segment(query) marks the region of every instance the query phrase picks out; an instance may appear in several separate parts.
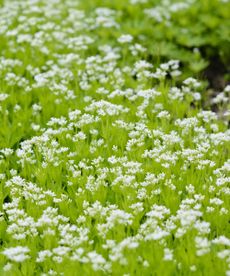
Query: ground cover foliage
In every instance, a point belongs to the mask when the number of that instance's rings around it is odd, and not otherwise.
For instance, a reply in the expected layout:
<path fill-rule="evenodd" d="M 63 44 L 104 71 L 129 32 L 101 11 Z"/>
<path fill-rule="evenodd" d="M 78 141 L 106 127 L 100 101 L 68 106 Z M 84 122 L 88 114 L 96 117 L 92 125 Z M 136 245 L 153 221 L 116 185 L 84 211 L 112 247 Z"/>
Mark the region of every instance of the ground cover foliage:
<path fill-rule="evenodd" d="M 229 15 L 230 5 L 228 0 L 186 0 L 182 1 L 126 0 L 109 1 L 41 0 L 0 0 L 0 233 L 0 275 L 210 275 L 230 275 L 229 198 L 230 184 L 229 75 Z"/>

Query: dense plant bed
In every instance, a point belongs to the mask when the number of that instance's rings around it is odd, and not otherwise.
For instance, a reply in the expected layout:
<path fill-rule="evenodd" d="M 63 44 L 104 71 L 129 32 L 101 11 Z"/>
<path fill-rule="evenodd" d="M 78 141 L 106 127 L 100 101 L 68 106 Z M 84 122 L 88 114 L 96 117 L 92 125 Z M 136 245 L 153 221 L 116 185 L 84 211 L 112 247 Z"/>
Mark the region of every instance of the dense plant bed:
<path fill-rule="evenodd" d="M 109 1 L 71 0 L 0 0 L 0 233 L 0 275 L 204 275 L 230 275 L 229 199 L 230 189 L 230 137 L 229 122 L 230 114 L 229 55 L 230 6 L 228 0 L 188 0 L 184 1 L 124 0 Z"/>

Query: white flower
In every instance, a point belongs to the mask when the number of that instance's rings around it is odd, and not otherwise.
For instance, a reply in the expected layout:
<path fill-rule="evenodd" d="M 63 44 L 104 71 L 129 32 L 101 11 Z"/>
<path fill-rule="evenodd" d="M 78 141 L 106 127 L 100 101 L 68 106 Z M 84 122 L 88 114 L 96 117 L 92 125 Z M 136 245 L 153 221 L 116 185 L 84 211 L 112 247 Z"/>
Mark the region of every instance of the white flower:
<path fill-rule="evenodd" d="M 12 261 L 18 262 L 22 262 L 30 258 L 30 256 L 26 254 L 30 251 L 28 247 L 18 246 L 14 247 L 11 247 L 6 249 L 1 253 L 4 255 L 9 259 Z"/>
<path fill-rule="evenodd" d="M 11 263 L 7 263 L 3 268 L 4 271 L 6 272 L 11 270 L 12 266 L 12 264 Z"/>
<path fill-rule="evenodd" d="M 1 102 L 7 99 L 9 96 L 10 95 L 1 93 L 0 96 L 0 102 Z"/>
<path fill-rule="evenodd" d="M 162 258 L 166 261 L 170 261 L 173 260 L 173 251 L 168 248 L 165 248 L 164 251 L 164 258 Z"/>
<path fill-rule="evenodd" d="M 128 43 L 132 42 L 133 38 L 132 36 L 128 34 L 123 34 L 125 35 L 121 35 L 118 39 L 118 42 L 122 44 L 127 43 Z"/>

